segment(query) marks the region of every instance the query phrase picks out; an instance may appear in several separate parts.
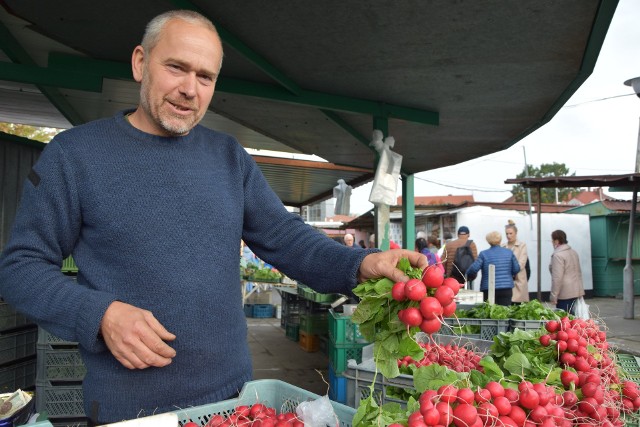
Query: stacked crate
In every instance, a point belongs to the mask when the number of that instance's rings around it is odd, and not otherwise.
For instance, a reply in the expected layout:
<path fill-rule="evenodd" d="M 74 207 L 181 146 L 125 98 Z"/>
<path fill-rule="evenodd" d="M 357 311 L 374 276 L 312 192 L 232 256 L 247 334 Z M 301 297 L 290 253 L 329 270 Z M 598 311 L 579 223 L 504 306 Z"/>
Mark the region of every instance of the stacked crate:
<path fill-rule="evenodd" d="M 19 389 L 32 390 L 35 386 L 37 326 L 24 316 L 16 311 L 0 298 L 0 393 L 11 393 Z"/>
<path fill-rule="evenodd" d="M 318 352 L 324 339 L 325 343 L 328 333 L 328 324 L 329 310 L 333 301 L 341 297 L 339 294 L 321 294 L 304 285 L 298 285 L 298 294 L 303 298 L 300 311 L 299 344 L 302 349 L 308 352 Z"/>
<path fill-rule="evenodd" d="M 42 328 L 38 328 L 37 335 L 37 359 L 36 382 L 36 412 L 46 415 L 50 422 L 55 426 L 64 426 L 71 425 L 80 427 L 88 425 L 84 410 L 82 384 L 86 370 L 80 354 L 78 343 L 64 340 L 50 333 Z M 64 261 L 62 270 L 66 275 L 73 276 L 77 275 L 77 268 L 72 259 L 68 258 Z"/>
<path fill-rule="evenodd" d="M 351 316 L 330 309 L 328 314 L 329 338 L 329 377 L 330 381 L 329 398 L 341 403 L 346 403 L 347 397 L 347 381 L 342 374 L 347 370 L 348 360 L 354 360 L 358 363 L 362 362 L 362 352 L 364 347 L 369 345 L 359 332 L 358 326 L 351 321 Z"/>

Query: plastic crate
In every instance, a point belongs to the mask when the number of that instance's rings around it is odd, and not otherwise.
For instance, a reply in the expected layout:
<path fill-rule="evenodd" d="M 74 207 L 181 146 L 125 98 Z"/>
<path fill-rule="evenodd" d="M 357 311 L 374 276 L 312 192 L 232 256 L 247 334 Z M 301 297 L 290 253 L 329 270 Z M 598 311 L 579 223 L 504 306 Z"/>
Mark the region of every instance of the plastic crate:
<path fill-rule="evenodd" d="M 292 341 L 297 342 L 299 341 L 299 324 L 291 323 L 290 323 L 286 325 L 286 329 L 285 333 L 287 338 Z"/>
<path fill-rule="evenodd" d="M 299 330 L 299 345 L 304 351 L 309 352 L 317 352 L 319 349 L 319 340 L 318 335 L 313 334 L 309 334 Z"/>
<path fill-rule="evenodd" d="M 191 421 L 202 426 L 206 424 L 213 415 L 229 415 L 237 405 L 252 405 L 258 402 L 276 409 L 278 413 L 287 412 L 295 412 L 297 406 L 302 402 L 318 400 L 321 396 L 289 384 L 279 380 L 266 379 L 247 382 L 242 389 L 238 398 L 201 406 L 174 411 L 178 416 L 180 426 Z M 351 427 L 356 410 L 332 400 L 331 404 L 338 421 L 337 426 L 342 427 Z"/>
<path fill-rule="evenodd" d="M 32 323 L 27 317 L 22 314 L 17 312 L 8 304 L 0 299 L 0 332 L 4 332 L 9 330 L 26 326 L 32 324 Z"/>
<path fill-rule="evenodd" d="M 513 319 L 509 319 L 509 331 L 513 331 L 516 329 L 527 331 L 535 331 L 545 326 L 548 320 L 527 320 Z"/>
<path fill-rule="evenodd" d="M 36 358 L 34 356 L 28 360 L 24 360 L 16 363 L 0 367 L 0 393 L 11 393 L 19 389 L 27 390 L 31 389 L 35 386 L 36 378 Z"/>
<path fill-rule="evenodd" d="M 274 317 L 274 306 L 269 304 L 254 304 L 252 308 L 252 317 L 257 318 L 269 318 Z"/>
<path fill-rule="evenodd" d="M 360 333 L 358 325 L 351 321 L 351 316 L 345 315 L 340 313 L 336 313 L 333 309 L 329 309 L 329 328 L 328 332 L 331 340 L 338 345 L 358 343 L 367 343 Z"/>
<path fill-rule="evenodd" d="M 330 303 L 324 303 L 316 302 L 309 300 L 302 300 L 300 303 L 300 314 L 316 314 L 327 313 L 331 306 Z"/>
<path fill-rule="evenodd" d="M 4 333 L 0 334 L 0 364 L 12 363 L 20 359 L 32 356 L 36 354 L 37 328 L 32 328 L 30 329 Z"/>
<path fill-rule="evenodd" d="M 373 357 L 369 354 L 364 361 L 358 362 L 354 360 L 349 361 L 346 371 L 341 375 L 347 379 L 347 405 L 357 407 L 361 400 L 370 396 L 372 384 L 375 401 L 380 405 L 391 402 L 405 404 L 409 396 L 415 397 L 417 393 L 413 385 L 413 376 L 405 374 L 401 374 L 397 377 L 389 379 L 385 377 L 377 371 Z M 481 354 L 487 352 L 494 342 L 458 336 L 435 334 L 430 337 L 421 332 L 414 336 L 418 343 L 435 342 L 442 345 L 455 344 L 475 351 Z"/>
<path fill-rule="evenodd" d="M 244 304 L 243 308 L 245 316 L 246 317 L 252 317 L 253 311 L 253 304 Z"/>
<path fill-rule="evenodd" d="M 328 330 L 328 311 L 323 313 L 305 314 L 304 313 L 300 315 L 300 330 L 308 334 L 312 334 L 319 335 L 327 334 Z"/>
<path fill-rule="evenodd" d="M 82 382 L 66 382 L 36 381 L 36 412 L 41 413 L 46 413 L 50 420 L 57 418 L 72 418 L 85 417 L 83 402 Z"/>
<path fill-rule="evenodd" d="M 308 287 L 309 286 L 298 284 L 298 294 L 307 300 L 318 303 L 330 303 L 338 299 L 342 295 L 333 293 L 325 294 L 319 293 Z"/>
<path fill-rule="evenodd" d="M 358 343 L 343 345 L 336 344 L 329 340 L 329 360 L 335 370 L 336 374 L 340 374 L 347 369 L 348 360 L 353 359 L 358 363 L 362 362 L 362 349 L 369 344 L 363 343 Z"/>
<path fill-rule="evenodd" d="M 636 356 L 629 354 L 618 353 L 616 356 L 616 362 L 621 372 L 621 377 L 635 382 L 640 385 L 640 359 Z"/>
<path fill-rule="evenodd" d="M 64 260 L 63 261 L 62 265 L 61 270 L 63 273 L 77 273 L 78 269 L 72 257 L 70 256 Z"/>
<path fill-rule="evenodd" d="M 500 333 L 509 331 L 509 319 L 486 319 L 464 318 L 444 318 L 444 324 L 437 333 L 444 335 L 457 335 L 465 337 L 486 340 L 491 340 Z M 471 326 L 475 332 L 471 333 L 465 333 L 463 328 L 467 326 Z"/>
<path fill-rule="evenodd" d="M 347 403 L 347 380 L 344 376 L 336 374 L 331 364 L 329 364 L 329 382 L 330 386 L 328 395 L 330 400 L 345 404 Z"/>
<path fill-rule="evenodd" d="M 83 380 L 86 373 L 86 368 L 83 362 L 78 348 L 72 349 L 62 349 L 54 348 L 50 345 L 39 344 L 37 350 L 38 367 L 37 368 L 37 377 L 38 381 L 51 381 L 56 380 L 75 381 L 79 381 Z"/>
<path fill-rule="evenodd" d="M 79 342 L 68 341 L 58 337 L 50 333 L 39 326 L 38 331 L 37 344 L 42 344 L 61 345 L 59 346 L 65 345 L 70 347 L 77 346 Z"/>

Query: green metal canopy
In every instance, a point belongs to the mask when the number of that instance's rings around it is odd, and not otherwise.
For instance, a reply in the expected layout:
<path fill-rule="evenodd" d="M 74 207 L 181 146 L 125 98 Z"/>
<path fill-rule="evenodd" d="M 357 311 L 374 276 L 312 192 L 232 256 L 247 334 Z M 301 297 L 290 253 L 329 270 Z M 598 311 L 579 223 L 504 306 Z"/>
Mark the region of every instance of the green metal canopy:
<path fill-rule="evenodd" d="M 1 0 L 0 9 L 0 121 L 66 128 L 109 115 L 137 104 L 139 87 L 131 78 L 130 53 L 139 42 L 146 22 L 158 13 L 175 8 L 194 9 L 211 18 L 218 27 L 225 49 L 224 63 L 214 99 L 202 124 L 235 135 L 246 148 L 318 155 L 329 162 L 293 166 L 263 159 L 259 166 L 276 192 L 288 205 L 301 206 L 332 197 L 332 188 L 341 177 L 354 187 L 372 180 L 377 154 L 369 145 L 374 126 L 396 139 L 394 150 L 403 155 L 403 176 L 469 160 L 507 148 L 549 121 L 592 71 L 618 2 L 614 0 L 568 0 L 560 2 L 516 2 L 505 0 L 462 2 L 428 0 L 420 2 L 354 1 L 290 2 L 177 0 L 95 1 Z"/>

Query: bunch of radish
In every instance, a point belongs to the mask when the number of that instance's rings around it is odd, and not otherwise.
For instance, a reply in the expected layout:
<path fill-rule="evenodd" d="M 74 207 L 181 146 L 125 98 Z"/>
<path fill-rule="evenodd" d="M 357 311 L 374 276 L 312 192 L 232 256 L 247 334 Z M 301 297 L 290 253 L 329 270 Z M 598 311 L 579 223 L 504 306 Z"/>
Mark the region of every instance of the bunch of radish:
<path fill-rule="evenodd" d="M 427 366 L 434 364 L 444 366 L 457 372 L 468 372 L 474 369 L 482 372 L 482 368 L 479 364 L 481 356 L 473 351 L 463 346 L 453 345 L 449 344 L 445 345 L 426 343 L 419 343 L 421 347 L 425 350 L 425 356 L 419 360 L 414 360 L 410 355 L 397 360 L 399 368 L 405 368 L 411 365 L 418 367 Z"/>
<path fill-rule="evenodd" d="M 442 271 L 435 266 L 429 266 L 423 272 L 422 279 L 411 279 L 406 282 L 398 282 L 394 284 L 391 293 L 393 299 L 400 302 L 407 302 L 407 306 L 398 312 L 398 318 L 409 327 L 418 327 L 425 333 L 430 335 L 438 332 L 443 322 L 443 317 L 450 317 L 455 313 L 456 305 L 454 299 L 460 289 L 460 285 L 455 278 L 444 278 Z"/>
<path fill-rule="evenodd" d="M 234 408 L 229 414 L 225 415 L 216 414 L 211 417 L 204 427 L 304 427 L 304 422 L 298 418 L 295 413 L 289 412 L 277 414 L 275 409 L 267 406 L 261 403 L 256 403 L 250 406 L 248 405 L 240 405 Z M 201 427 L 200 424 L 192 421 L 185 423 L 183 427 Z"/>
<path fill-rule="evenodd" d="M 554 388 L 541 383 L 535 384 L 524 380 L 517 384 L 517 388 L 505 387 L 498 382 L 493 381 L 486 384 L 485 388 L 479 388 L 475 391 L 469 388 L 457 388 L 453 385 L 444 385 L 436 391 L 428 390 L 422 393 L 419 399 L 419 409 L 408 416 L 408 427 L 440 426 L 471 427 L 560 427 L 583 426 L 622 427 L 623 423 L 616 411 L 600 410 L 595 405 L 593 409 L 588 408 L 589 404 L 585 402 L 579 404 L 575 393 L 570 390 L 558 395 Z M 400 427 L 401 423 L 393 426 Z"/>
<path fill-rule="evenodd" d="M 580 417 L 587 417 L 600 421 L 609 419 L 615 426 L 615 420 L 619 420 L 620 412 L 628 413 L 640 410 L 640 395 L 636 383 L 629 381 L 621 381 L 606 339 L 606 335 L 592 319 L 587 320 L 563 318 L 559 321 L 549 321 L 544 325 L 548 333 L 540 336 L 540 343 L 544 346 L 554 346 L 558 353 L 558 362 L 563 368 L 560 379 L 568 393 L 578 392 L 568 396 L 576 405 L 575 416 Z"/>

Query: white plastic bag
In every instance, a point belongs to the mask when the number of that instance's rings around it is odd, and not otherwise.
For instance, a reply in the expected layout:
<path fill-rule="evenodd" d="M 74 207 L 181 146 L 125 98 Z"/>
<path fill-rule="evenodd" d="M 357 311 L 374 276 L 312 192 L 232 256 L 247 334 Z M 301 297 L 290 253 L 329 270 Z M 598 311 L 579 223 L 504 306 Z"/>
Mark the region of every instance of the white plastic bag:
<path fill-rule="evenodd" d="M 576 317 L 581 318 L 587 321 L 590 317 L 589 309 L 589 305 L 585 302 L 583 297 L 580 297 L 575 301 L 574 306 L 574 312 Z"/>
<path fill-rule="evenodd" d="M 299 404 L 296 408 L 296 413 L 303 422 L 305 427 L 318 427 L 335 426 L 338 422 L 338 418 L 334 411 L 327 394 L 318 399 L 311 401 L 306 401 Z"/>
<path fill-rule="evenodd" d="M 383 135 L 380 130 L 373 130 L 373 139 L 370 144 L 380 155 L 380 159 L 377 166 L 371 191 L 369 201 L 374 204 L 384 204 L 390 206 L 396 205 L 397 201 L 397 186 L 400 174 L 402 159 L 403 156 L 390 150 L 395 146 L 395 139 L 390 136 L 382 139 Z"/>

